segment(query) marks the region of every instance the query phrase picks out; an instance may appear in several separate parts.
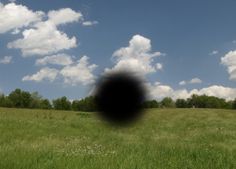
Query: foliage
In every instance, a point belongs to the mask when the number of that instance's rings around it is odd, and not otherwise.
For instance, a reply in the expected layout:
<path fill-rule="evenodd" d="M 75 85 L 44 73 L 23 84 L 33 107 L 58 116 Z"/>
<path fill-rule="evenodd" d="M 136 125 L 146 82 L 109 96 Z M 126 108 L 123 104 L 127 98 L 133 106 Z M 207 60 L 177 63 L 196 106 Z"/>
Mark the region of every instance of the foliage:
<path fill-rule="evenodd" d="M 188 102 L 184 99 L 177 99 L 175 103 L 176 107 L 179 108 L 184 108 L 188 107 Z"/>
<path fill-rule="evenodd" d="M 47 99 L 41 99 L 39 105 L 40 108 L 43 109 L 52 109 L 52 106 L 49 100 Z"/>
<path fill-rule="evenodd" d="M 36 92 L 30 93 L 26 91 L 22 91 L 21 89 L 16 89 L 9 94 L 9 96 L 1 95 L 0 96 L 0 107 L 6 107 L 23 108 L 33 108 L 44 109 L 48 109 L 52 108 L 51 104 L 48 99 L 43 99 L 42 96 L 40 96 L 38 92 Z"/>
<path fill-rule="evenodd" d="M 71 110 L 71 102 L 67 99 L 68 98 L 64 96 L 55 100 L 53 100 L 53 107 L 57 110 Z"/>
<path fill-rule="evenodd" d="M 161 107 L 164 108 L 174 108 L 175 106 L 175 104 L 173 100 L 169 97 L 165 97 L 161 102 Z"/>
<path fill-rule="evenodd" d="M 3 95 L 0 97 L 0 106 L 2 107 L 6 107 L 10 108 L 13 107 L 13 104 L 11 100 L 7 97 Z"/>
<path fill-rule="evenodd" d="M 53 100 L 53 106 L 48 99 L 43 98 L 38 92 L 29 93 L 20 89 L 16 89 L 7 96 L 3 94 L 0 94 L 0 107 L 28 108 L 36 109 L 51 109 L 53 108 L 57 110 L 71 110 L 78 111 L 93 112 L 97 110 L 94 96 L 90 96 L 79 100 L 75 100 L 71 103 L 65 96 L 57 99 Z M 184 99 L 176 99 L 176 101 L 169 97 L 164 98 L 160 101 L 154 100 L 146 100 L 143 104 L 143 108 L 175 108 L 173 107 L 182 108 L 208 108 L 231 109 L 236 109 L 236 100 L 227 101 L 224 99 L 212 96 L 202 95 L 197 95 L 193 94 L 190 98 Z"/>
<path fill-rule="evenodd" d="M 91 112 L 96 111 L 96 107 L 95 103 L 94 98 L 93 96 L 90 96 L 83 99 L 79 100 L 74 100 L 72 103 L 72 109 L 75 111 L 82 111 Z"/>
<path fill-rule="evenodd" d="M 20 108 L 26 108 L 30 107 L 30 103 L 32 102 L 32 98 L 30 93 L 29 92 L 21 91 L 21 89 L 16 89 L 16 90 L 10 93 L 8 97 L 11 102 L 12 102 L 13 106 L 13 107 Z"/>
<path fill-rule="evenodd" d="M 232 103 L 232 108 L 235 109 L 236 109 L 236 98 Z"/>
<path fill-rule="evenodd" d="M 159 108 L 160 106 L 159 102 L 156 100 L 147 100 L 143 103 L 143 107 L 146 108 Z"/>
<path fill-rule="evenodd" d="M 230 107 L 230 102 L 226 102 L 226 100 L 221 98 L 219 98 L 212 96 L 200 95 L 202 96 L 195 95 L 191 95 L 193 96 L 189 99 L 188 100 L 188 107 L 203 108 L 230 108 L 231 106 Z"/>

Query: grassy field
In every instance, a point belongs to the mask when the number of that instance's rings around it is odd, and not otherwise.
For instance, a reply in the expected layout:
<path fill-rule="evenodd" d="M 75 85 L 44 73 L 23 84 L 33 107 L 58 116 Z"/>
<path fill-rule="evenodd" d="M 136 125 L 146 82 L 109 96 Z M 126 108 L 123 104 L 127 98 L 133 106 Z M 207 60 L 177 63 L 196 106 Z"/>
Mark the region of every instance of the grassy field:
<path fill-rule="evenodd" d="M 157 109 L 147 110 L 142 120 L 128 128 L 122 128 L 112 127 L 99 120 L 94 114 L 60 111 L 54 111 L 0 108 L 0 169 L 159 169 L 171 169 L 175 168 L 182 169 L 236 169 L 236 111 L 231 110 L 189 109 Z"/>

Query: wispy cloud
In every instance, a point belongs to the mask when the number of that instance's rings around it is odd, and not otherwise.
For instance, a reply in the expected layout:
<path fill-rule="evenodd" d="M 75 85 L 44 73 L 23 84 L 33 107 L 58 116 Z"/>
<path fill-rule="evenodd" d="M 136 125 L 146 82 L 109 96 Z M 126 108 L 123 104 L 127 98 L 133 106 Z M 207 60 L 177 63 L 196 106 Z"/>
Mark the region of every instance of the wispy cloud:
<path fill-rule="evenodd" d="M 215 50 L 213 50 L 213 51 L 208 54 L 211 55 L 215 55 L 219 53 L 219 51 Z"/>
<path fill-rule="evenodd" d="M 5 56 L 1 59 L 0 60 L 0 64 L 8 64 L 12 62 L 12 56 Z"/>
<path fill-rule="evenodd" d="M 84 26 L 92 26 L 98 24 L 98 21 L 85 21 L 81 24 Z"/>
<path fill-rule="evenodd" d="M 179 82 L 179 85 L 184 86 L 182 85 L 193 84 L 198 84 L 202 83 L 202 80 L 198 78 L 194 78 L 188 81 L 186 81 L 184 80 Z"/>

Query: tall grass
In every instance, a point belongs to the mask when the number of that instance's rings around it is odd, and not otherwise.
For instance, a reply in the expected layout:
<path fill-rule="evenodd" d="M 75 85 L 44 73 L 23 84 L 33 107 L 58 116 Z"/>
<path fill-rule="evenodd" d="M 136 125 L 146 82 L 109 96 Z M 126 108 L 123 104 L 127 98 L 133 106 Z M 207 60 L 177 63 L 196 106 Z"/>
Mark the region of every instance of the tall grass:
<path fill-rule="evenodd" d="M 236 111 L 230 110 L 198 109 L 153 109 L 147 110 L 144 117 L 138 122 L 127 128 L 123 128 L 113 127 L 101 121 L 93 114 L 79 112 L 47 110 L 12 109 L 0 108 L 0 169 L 155 169 L 153 168 L 170 169 L 176 168 L 183 169 L 231 169 L 236 168 Z"/>

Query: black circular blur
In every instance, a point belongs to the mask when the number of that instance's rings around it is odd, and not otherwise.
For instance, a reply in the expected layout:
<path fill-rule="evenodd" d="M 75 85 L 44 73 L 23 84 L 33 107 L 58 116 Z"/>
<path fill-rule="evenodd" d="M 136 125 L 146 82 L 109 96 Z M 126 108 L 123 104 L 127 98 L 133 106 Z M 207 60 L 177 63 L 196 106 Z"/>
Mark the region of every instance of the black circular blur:
<path fill-rule="evenodd" d="M 122 73 L 115 73 L 102 77 L 102 78 L 97 85 L 97 89 L 95 95 L 95 99 L 96 105 L 98 109 L 99 115 L 104 119 L 115 124 L 126 124 L 132 122 L 137 119 L 141 115 L 142 111 L 142 104 L 145 99 L 145 94 L 142 82 L 136 77 L 131 75 L 126 72 Z"/>

